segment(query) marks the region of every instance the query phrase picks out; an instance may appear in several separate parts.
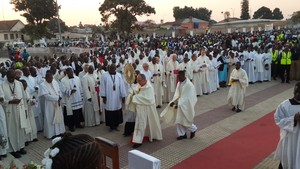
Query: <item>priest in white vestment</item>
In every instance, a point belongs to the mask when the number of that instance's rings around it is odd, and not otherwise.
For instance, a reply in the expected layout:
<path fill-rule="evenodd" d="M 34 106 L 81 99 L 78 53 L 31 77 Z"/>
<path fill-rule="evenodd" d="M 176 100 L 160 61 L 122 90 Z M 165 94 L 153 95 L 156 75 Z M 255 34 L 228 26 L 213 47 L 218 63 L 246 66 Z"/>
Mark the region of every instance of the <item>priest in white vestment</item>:
<path fill-rule="evenodd" d="M 71 132 L 75 131 L 75 127 L 78 128 L 82 128 L 84 127 L 80 124 L 84 122 L 83 112 L 82 107 L 83 109 L 83 104 L 82 97 L 81 92 L 82 94 L 82 88 L 80 80 L 76 75 L 75 76 L 71 67 L 70 67 L 65 70 L 66 76 L 61 79 L 62 89 L 63 87 L 62 94 L 62 101 L 64 118 L 64 122 Z"/>
<path fill-rule="evenodd" d="M 242 63 L 238 62 L 236 63 L 236 67 L 232 72 L 230 76 L 229 83 L 230 87 L 229 92 L 227 97 L 227 101 L 229 105 L 233 106 L 232 111 L 241 112 L 243 109 L 244 111 L 245 102 L 245 98 L 246 88 L 248 85 L 248 79 L 246 71 L 241 68 L 241 64 Z"/>
<path fill-rule="evenodd" d="M 138 74 L 137 79 L 138 84 L 134 90 L 136 90 L 135 91 L 132 96 L 132 103 L 135 105 L 136 113 L 135 127 L 132 142 L 134 143 L 133 148 L 137 148 L 137 147 L 141 146 L 142 142 L 143 142 L 144 136 L 148 136 L 150 141 L 151 141 L 152 143 L 153 139 L 158 140 L 162 140 L 162 132 L 159 118 L 158 114 L 156 110 L 154 91 L 154 90 L 152 86 L 149 81 L 146 80 L 146 76 L 142 74 Z"/>
<path fill-rule="evenodd" d="M 33 117 L 36 119 L 32 119 L 32 123 L 34 121 L 35 122 L 34 126 L 32 126 L 34 130 L 41 131 L 42 129 L 41 124 L 42 126 L 40 111 L 40 107 L 38 101 L 38 96 L 37 98 L 38 92 L 38 88 L 39 84 L 37 83 L 37 79 L 32 76 L 30 71 L 28 67 L 24 67 L 22 70 L 23 72 L 23 76 L 19 79 L 23 80 L 22 79 L 26 81 L 27 85 L 27 89 L 26 90 L 28 93 L 28 99 L 34 100 L 34 104 L 33 105 L 29 104 L 29 106 L 33 114 Z M 36 71 L 33 67 L 31 71 L 35 71 L 35 75 L 36 75 Z M 34 139 L 35 141 L 37 140 L 35 139 Z M 30 124 L 32 125 L 34 124 Z M 39 121 L 36 121 L 37 120 Z"/>
<path fill-rule="evenodd" d="M 266 49 L 265 52 L 263 55 L 263 59 L 264 71 L 263 80 L 266 81 L 271 81 L 272 77 L 271 75 L 272 67 L 272 56 Z"/>
<path fill-rule="evenodd" d="M 201 96 L 202 94 L 203 96 L 202 84 L 201 86 L 202 82 L 202 78 L 200 78 L 200 66 L 197 59 L 197 55 L 195 54 L 193 54 L 191 59 L 190 62 L 191 79 L 194 85 L 197 97 Z"/>
<path fill-rule="evenodd" d="M 251 51 L 251 48 L 249 47 L 243 52 L 244 60 L 245 62 L 243 66 L 245 71 L 246 71 L 247 75 L 249 79 L 249 81 L 252 85 L 255 81 L 256 83 L 254 68 L 254 57 L 255 53 Z"/>
<path fill-rule="evenodd" d="M 106 122 L 105 121 L 105 105 L 104 105 L 102 97 L 99 96 L 101 95 L 100 92 L 101 94 L 100 87 L 99 85 L 99 95 L 98 100 L 99 98 L 100 105 L 99 110 L 100 108 L 100 123 Z M 97 82 L 98 80 L 101 86 L 101 81 L 100 81 L 102 78 L 102 76 L 106 71 L 103 69 L 101 64 L 98 64 L 98 67 L 96 71 L 95 69 L 95 71 L 97 78 Z"/>
<path fill-rule="evenodd" d="M 116 72 L 116 66 L 112 63 L 109 67 L 109 71 L 104 73 L 101 80 L 100 85 L 100 95 L 103 99 L 103 101 L 105 105 L 105 116 L 106 126 L 110 126 L 110 131 L 116 130 L 116 131 L 120 130 L 118 128 L 119 124 L 123 123 L 123 118 L 122 105 L 125 101 L 125 97 L 127 97 L 127 93 L 122 75 L 120 73 Z"/>
<path fill-rule="evenodd" d="M 172 60 L 171 60 L 167 63 L 166 70 L 166 79 L 165 79 L 167 87 L 166 89 L 167 91 L 168 101 L 169 103 L 172 99 L 174 95 L 176 87 L 177 81 L 178 67 L 177 56 L 176 54 L 172 54 L 171 56 Z"/>
<path fill-rule="evenodd" d="M 6 115 L 6 119 L 8 138 L 8 144 L 9 148 L 8 148 L 7 152 L 9 152 L 16 158 L 20 158 L 22 154 L 26 154 L 26 151 L 24 150 L 25 144 L 25 130 L 28 126 L 28 121 L 27 123 L 24 105 L 24 95 L 22 83 L 16 80 L 15 79 L 15 71 L 10 69 L 7 73 L 7 78 L 1 86 L 4 94 L 4 108 Z"/>
<path fill-rule="evenodd" d="M 53 81 L 53 74 L 49 71 L 47 71 L 45 81 L 40 85 L 39 96 L 42 96 L 44 101 L 44 110 L 41 112 L 44 112 L 44 136 L 49 139 L 60 135 L 64 133 L 65 131 L 65 126 L 63 117 L 62 108 L 60 102 L 62 97 L 59 85 L 54 79 Z"/>
<path fill-rule="evenodd" d="M 160 116 L 165 118 L 166 122 L 173 122 L 176 124 L 177 130 L 177 136 L 178 134 L 177 140 L 187 139 L 187 132 L 190 132 L 190 136 L 191 140 L 195 135 L 197 128 L 195 124 L 194 125 L 195 110 L 195 106 L 197 102 L 197 98 L 195 88 L 191 81 L 185 77 L 185 71 L 179 71 L 178 77 L 179 81 L 176 88 L 175 94 L 172 100 L 161 114 L 162 115 Z"/>
<path fill-rule="evenodd" d="M 147 63 L 143 63 L 142 67 L 143 65 L 143 69 L 139 72 L 145 75 L 148 82 L 149 81 L 150 81 L 152 77 L 152 73 L 149 69 L 149 64 Z"/>
<path fill-rule="evenodd" d="M 8 144 L 8 136 L 7 132 L 6 117 L 4 110 L 2 106 L 2 105 L 4 102 L 4 94 L 2 90 L 2 86 L 1 88 L 0 86 L 0 161 L 2 157 L 1 156 L 5 156 L 7 154 Z"/>
<path fill-rule="evenodd" d="M 260 82 L 262 82 L 264 79 L 264 69 L 265 69 L 264 65 L 263 61 L 264 62 L 263 58 L 264 54 L 260 52 L 260 53 L 255 52 L 254 55 L 255 60 L 254 58 L 255 63 L 254 61 L 255 68 L 254 73 L 255 71 L 255 81 Z"/>
<path fill-rule="evenodd" d="M 274 117 L 276 125 L 280 128 L 280 139 L 275 152 L 275 159 L 280 161 L 279 168 L 284 169 L 296 169 L 300 168 L 300 153 L 299 155 L 300 149 L 300 115 L 299 111 L 300 107 L 300 83 L 297 82 L 294 89 L 294 96 L 292 99 L 288 99 L 279 104 L 275 112 Z"/>
<path fill-rule="evenodd" d="M 182 60 L 184 61 L 178 65 L 178 70 L 181 71 L 179 70 L 184 70 L 186 73 L 186 77 L 191 80 L 192 78 L 192 73 L 190 64 L 189 59 L 190 58 L 186 57 Z"/>
<path fill-rule="evenodd" d="M 38 131 L 42 131 L 43 129 L 43 115 L 41 109 L 42 105 L 40 99 L 39 95 L 38 97 L 38 92 L 40 84 L 45 80 L 42 77 L 38 76 L 37 75 L 36 69 L 34 67 L 30 67 L 32 68 L 29 68 L 30 73 L 29 77 L 32 77 L 34 80 L 34 84 L 31 84 L 31 86 L 34 86 L 35 91 L 32 95 L 32 96 L 35 100 L 36 101 L 35 106 L 32 107 L 33 112 L 35 117 L 36 125 Z M 25 78 L 24 78 L 25 80 L 27 79 Z M 29 81 L 30 83 L 32 82 L 30 81 Z"/>
<path fill-rule="evenodd" d="M 82 81 L 84 103 L 85 107 L 84 108 L 84 112 L 85 126 L 96 126 L 100 124 L 100 117 L 99 110 L 100 110 L 98 98 L 98 94 L 96 90 L 96 87 L 99 85 L 97 79 L 96 75 L 94 74 L 94 70 L 93 66 L 89 66 L 88 72 L 87 74 L 83 76 Z"/>
<path fill-rule="evenodd" d="M 206 53 L 205 49 L 202 49 L 201 51 L 201 55 L 197 58 L 200 68 L 200 76 L 202 84 L 201 85 L 203 90 L 203 94 L 205 95 L 209 95 L 207 94 L 211 93 L 210 87 L 209 85 L 210 81 L 209 72 L 208 68 L 210 67 L 210 63 L 211 63 L 208 57 L 207 55 L 206 57 Z"/>
<path fill-rule="evenodd" d="M 155 93 L 155 100 L 157 107 L 157 108 L 161 108 L 162 104 L 163 95 L 164 91 L 163 89 L 164 77 L 164 73 L 163 66 L 159 63 L 159 59 L 158 57 L 154 57 L 153 56 L 152 61 L 149 65 L 149 69 L 152 73 L 152 77 L 151 80 Z"/>
<path fill-rule="evenodd" d="M 20 81 L 23 85 L 24 88 L 23 93 L 24 91 L 23 97 L 24 95 L 24 106 L 26 115 L 26 119 L 28 124 L 27 128 L 25 128 L 25 138 L 26 142 L 37 141 L 37 131 L 35 119 L 34 115 L 32 111 L 32 105 L 33 107 L 35 103 L 35 99 L 32 99 L 32 97 L 27 86 L 27 82 L 23 79 L 20 80 Z"/>

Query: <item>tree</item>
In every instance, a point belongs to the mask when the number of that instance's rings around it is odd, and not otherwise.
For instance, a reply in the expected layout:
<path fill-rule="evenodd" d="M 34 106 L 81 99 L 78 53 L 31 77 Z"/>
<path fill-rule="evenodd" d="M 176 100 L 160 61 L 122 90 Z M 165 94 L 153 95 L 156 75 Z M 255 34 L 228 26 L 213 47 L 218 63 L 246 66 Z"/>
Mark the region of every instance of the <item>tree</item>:
<path fill-rule="evenodd" d="M 184 8 L 181 8 L 177 6 L 173 8 L 173 15 L 175 19 L 175 20 L 189 18 L 189 17 L 193 17 L 207 21 L 210 21 L 211 16 L 212 12 L 213 11 L 206 9 L 208 8 L 201 8 L 203 7 L 197 8 L 189 7 L 185 6 Z"/>
<path fill-rule="evenodd" d="M 135 21 L 137 21 L 136 16 L 140 16 L 145 15 L 149 16 L 151 14 L 155 14 L 155 9 L 152 7 L 146 4 L 147 3 L 143 0 L 105 0 L 103 4 L 102 3 L 99 9 L 99 10 L 102 17 L 102 21 L 108 26 L 117 30 L 121 32 L 125 35 L 131 33 L 133 26 Z M 117 18 L 109 23 L 109 20 L 112 15 Z"/>
<path fill-rule="evenodd" d="M 272 11 L 268 8 L 264 6 L 262 6 L 262 7 L 258 9 L 258 10 L 254 12 L 253 19 L 273 19 Z"/>
<path fill-rule="evenodd" d="M 50 31 L 54 33 L 58 33 L 59 32 L 58 23 L 58 19 L 56 18 L 51 19 L 47 24 L 47 27 Z M 62 33 L 69 30 L 69 28 L 65 23 L 65 22 L 60 19 L 59 24 L 60 22 L 61 31 Z"/>
<path fill-rule="evenodd" d="M 249 8 L 249 0 L 242 0 L 241 5 L 241 14 L 240 18 L 243 20 L 247 20 L 250 19 Z"/>
<path fill-rule="evenodd" d="M 275 8 L 272 13 L 273 19 L 280 20 L 284 18 L 282 12 L 279 8 Z"/>
<path fill-rule="evenodd" d="M 24 17 L 25 17 L 29 25 L 25 25 L 24 29 L 22 32 L 29 35 L 33 39 L 38 39 L 46 36 L 46 37 L 50 35 L 46 27 L 47 27 L 47 22 L 55 16 L 57 15 L 57 5 L 54 0 L 10 0 L 10 3 L 14 5 L 14 10 L 17 12 L 24 12 L 20 15 Z"/>
<path fill-rule="evenodd" d="M 300 23 L 300 11 L 296 11 L 298 12 L 294 12 L 292 15 L 291 20 L 295 23 Z"/>

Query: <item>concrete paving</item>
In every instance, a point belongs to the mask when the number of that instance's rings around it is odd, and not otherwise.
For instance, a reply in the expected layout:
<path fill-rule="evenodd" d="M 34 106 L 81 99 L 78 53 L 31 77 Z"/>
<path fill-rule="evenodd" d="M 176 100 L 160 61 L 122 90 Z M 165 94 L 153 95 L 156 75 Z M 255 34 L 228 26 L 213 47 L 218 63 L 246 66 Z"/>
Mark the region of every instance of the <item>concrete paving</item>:
<path fill-rule="evenodd" d="M 293 89 L 295 82 L 288 84 L 281 84 L 279 80 L 268 82 L 258 83 L 248 86 L 246 94 L 246 111 L 239 113 L 231 112 L 231 107 L 227 106 L 226 99 L 229 88 L 220 88 L 220 90 L 206 96 L 199 97 L 195 108 L 197 115 L 195 119 L 195 122 L 198 127 L 198 130 L 194 139 L 188 139 L 180 141 L 176 141 L 176 131 L 173 124 L 166 124 L 162 121 L 163 135 L 164 139 L 161 141 L 155 141 L 151 143 L 146 142 L 138 149 L 161 160 L 161 168 L 171 168 L 185 159 L 224 138 L 254 121 L 273 111 L 277 107 L 280 102 L 293 96 Z M 119 144 L 120 148 L 120 164 L 121 168 L 127 168 L 127 154 L 129 150 L 132 150 L 129 137 L 124 137 L 122 136 L 124 124 L 120 126 L 121 132 L 110 132 L 108 128 L 103 124 L 96 127 L 88 127 L 76 130 L 74 134 L 84 133 L 95 137 L 99 136 L 107 138 Z M 14 160 L 18 166 L 31 161 L 39 163 L 43 157 L 44 151 L 51 146 L 51 141 L 43 137 L 43 133 L 39 133 L 38 136 L 39 141 L 31 144 L 25 148 L 27 150 L 28 154 L 19 159 Z M 258 169 L 275 168 L 278 166 L 278 161 L 273 161 L 273 154 L 270 155 L 257 164 L 254 168 Z M 14 158 L 8 154 L 8 157 L 1 162 L 6 166 Z M 162 108 L 157 110 L 159 114 L 164 109 Z"/>

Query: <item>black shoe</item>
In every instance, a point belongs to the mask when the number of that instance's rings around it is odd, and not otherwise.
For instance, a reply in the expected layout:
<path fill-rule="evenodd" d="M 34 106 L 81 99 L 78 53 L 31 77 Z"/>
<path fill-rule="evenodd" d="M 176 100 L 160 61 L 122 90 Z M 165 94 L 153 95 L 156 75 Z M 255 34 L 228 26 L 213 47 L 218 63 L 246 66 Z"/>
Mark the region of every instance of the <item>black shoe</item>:
<path fill-rule="evenodd" d="M 236 111 L 237 113 L 242 111 L 242 110 L 238 108 Z"/>
<path fill-rule="evenodd" d="M 195 136 L 196 131 L 192 132 L 191 131 L 190 139 L 194 138 Z"/>
<path fill-rule="evenodd" d="M 187 135 L 185 133 L 185 135 L 177 137 L 177 140 L 187 139 Z"/>
<path fill-rule="evenodd" d="M 161 108 L 161 106 L 159 105 L 155 108 Z"/>
<path fill-rule="evenodd" d="M 23 149 L 19 149 L 21 150 L 17 152 L 20 153 L 22 155 L 28 154 L 27 153 L 26 149 L 25 151 L 24 148 L 21 148 Z"/>
<path fill-rule="evenodd" d="M 7 156 L 7 154 L 5 154 L 0 156 L 3 158 L 6 158 Z"/>
<path fill-rule="evenodd" d="M 25 143 L 25 146 L 28 146 L 29 144 L 29 142 L 27 140 Z"/>
<path fill-rule="evenodd" d="M 31 141 L 36 142 L 39 140 L 36 138 Z"/>
<path fill-rule="evenodd" d="M 230 110 L 235 111 L 235 106 Z"/>
<path fill-rule="evenodd" d="M 288 80 L 286 83 L 290 84 L 290 82 Z"/>
<path fill-rule="evenodd" d="M 72 126 L 73 127 L 69 127 L 69 131 L 74 132 L 75 130 L 76 129 Z"/>
<path fill-rule="evenodd" d="M 143 145 L 141 144 L 137 144 L 137 143 L 133 145 L 132 148 L 136 149 L 137 148 Z"/>
<path fill-rule="evenodd" d="M 21 154 L 17 152 L 11 152 L 11 155 L 15 157 L 16 158 L 20 158 L 21 156 Z"/>
<path fill-rule="evenodd" d="M 125 134 L 124 132 L 123 136 L 126 137 L 128 137 L 132 135 L 130 134 Z"/>
<path fill-rule="evenodd" d="M 81 125 L 77 125 L 76 128 L 85 128 Z"/>

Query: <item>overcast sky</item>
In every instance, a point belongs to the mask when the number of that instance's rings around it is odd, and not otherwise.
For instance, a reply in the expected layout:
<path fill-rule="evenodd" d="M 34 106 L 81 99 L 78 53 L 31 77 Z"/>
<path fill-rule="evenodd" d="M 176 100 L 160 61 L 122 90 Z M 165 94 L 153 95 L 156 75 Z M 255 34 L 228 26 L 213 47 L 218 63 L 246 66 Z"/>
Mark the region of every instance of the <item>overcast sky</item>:
<path fill-rule="evenodd" d="M 143 21 L 148 19 L 152 19 L 158 24 L 162 18 L 165 22 L 174 21 L 173 12 L 173 7 L 176 6 L 182 7 L 187 6 L 195 8 L 204 7 L 212 11 L 211 19 L 219 21 L 225 18 L 221 13 L 223 11 L 229 11 L 232 16 L 240 18 L 241 6 L 241 0 L 174 0 L 145 0 L 149 5 L 155 8 L 156 14 L 148 17 L 144 16 L 138 18 L 139 21 Z M 65 21 L 68 26 L 78 25 L 80 21 L 84 24 L 100 24 L 101 20 L 101 16 L 98 10 L 100 3 L 105 0 L 57 0 L 59 5 L 61 5 L 60 16 L 63 21 Z M 262 6 L 266 6 L 272 10 L 278 6 L 281 10 L 285 18 L 290 18 L 292 13 L 300 10 L 300 0 L 249 0 L 249 4 L 250 16 L 252 17 L 254 12 Z M 4 20 L 19 19 L 26 23 L 26 20 L 17 13 L 13 11 L 13 5 L 9 4 L 9 0 L 0 0 L 1 12 L 0 20 Z"/>

